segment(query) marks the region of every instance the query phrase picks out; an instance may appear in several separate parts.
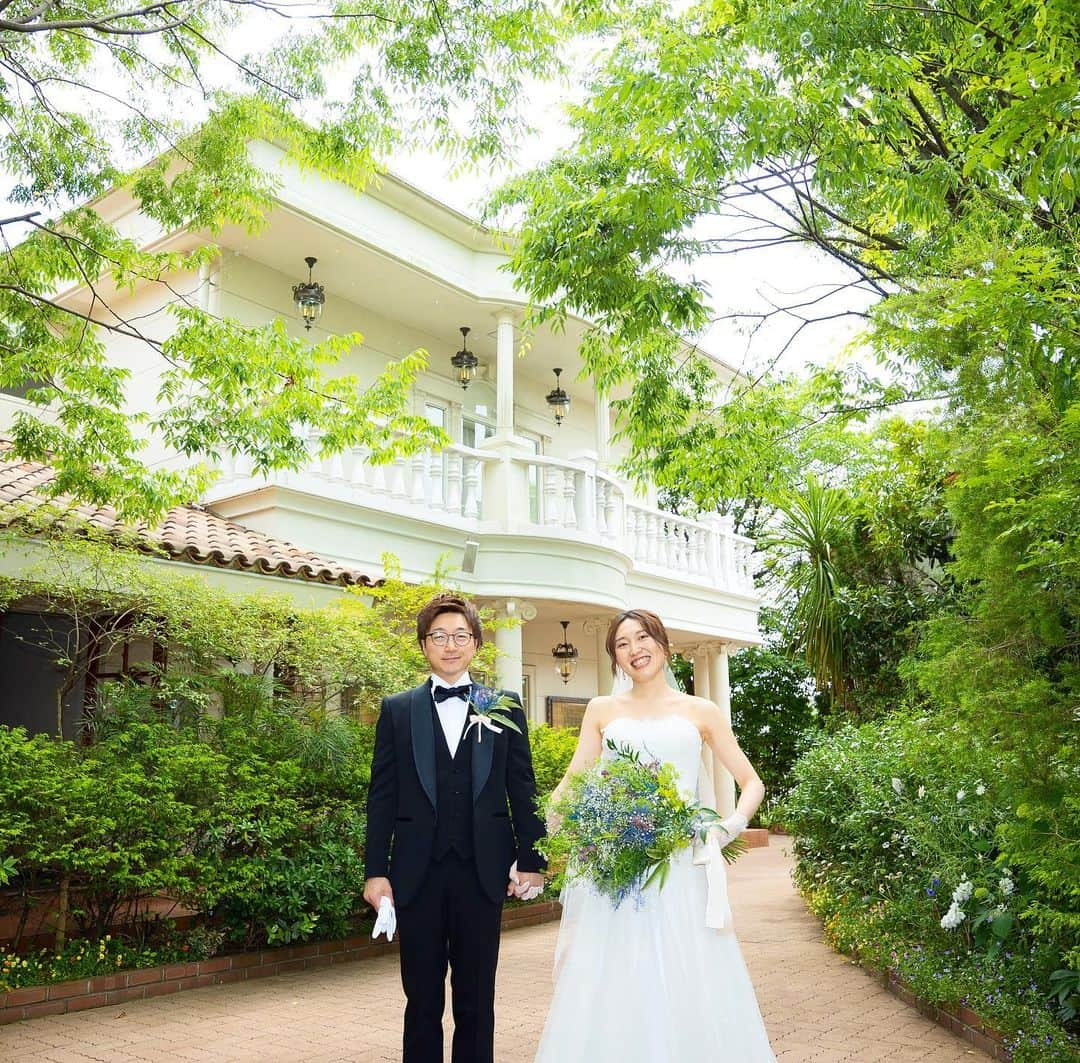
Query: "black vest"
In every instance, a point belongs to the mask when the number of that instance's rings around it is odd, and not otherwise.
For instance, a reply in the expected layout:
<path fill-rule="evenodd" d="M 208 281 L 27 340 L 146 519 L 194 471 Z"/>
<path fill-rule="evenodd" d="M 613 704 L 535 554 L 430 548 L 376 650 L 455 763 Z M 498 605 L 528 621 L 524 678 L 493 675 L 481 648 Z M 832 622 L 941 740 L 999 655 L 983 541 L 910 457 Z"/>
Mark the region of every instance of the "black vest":
<path fill-rule="evenodd" d="M 433 858 L 439 860 L 453 850 L 461 858 L 472 861 L 474 854 L 473 835 L 472 764 L 472 748 L 475 728 L 459 740 L 455 755 L 451 758 L 437 710 L 432 701 L 432 710 L 434 718 L 437 813 Z"/>

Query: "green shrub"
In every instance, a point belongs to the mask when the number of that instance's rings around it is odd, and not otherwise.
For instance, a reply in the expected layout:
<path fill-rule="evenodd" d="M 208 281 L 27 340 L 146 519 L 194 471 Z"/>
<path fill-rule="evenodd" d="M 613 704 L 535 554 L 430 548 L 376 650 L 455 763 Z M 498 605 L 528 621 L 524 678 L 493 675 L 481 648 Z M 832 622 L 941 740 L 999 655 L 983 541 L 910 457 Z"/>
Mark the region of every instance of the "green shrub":
<path fill-rule="evenodd" d="M 578 732 L 577 728 L 553 728 L 544 724 L 530 727 L 529 737 L 538 796 L 542 798 L 551 792 L 561 779 L 572 757 L 577 744 Z"/>
<path fill-rule="evenodd" d="M 741 746 L 765 785 L 766 797 L 754 820 L 754 825 L 768 826 L 777 821 L 775 810 L 789 783 L 791 767 L 804 746 L 806 734 L 819 725 L 818 714 L 813 699 L 813 685 L 810 670 L 805 664 L 768 648 L 747 648 L 732 656 L 730 666 L 732 725 Z"/>
<path fill-rule="evenodd" d="M 796 880 L 812 911 L 823 919 L 826 937 L 835 948 L 856 955 L 873 966 L 893 968 L 923 996 L 939 1004 L 966 1003 L 1007 1036 L 1020 1063 L 1074 1059 L 1077 1045 L 1055 995 L 1067 957 L 1059 939 L 1031 914 L 1039 905 L 1042 885 L 1013 860 L 1006 847 L 1014 815 L 1013 800 L 999 750 L 953 723 L 929 717 L 895 716 L 884 721 L 821 735 L 794 768 L 794 785 L 779 811 L 795 836 Z"/>

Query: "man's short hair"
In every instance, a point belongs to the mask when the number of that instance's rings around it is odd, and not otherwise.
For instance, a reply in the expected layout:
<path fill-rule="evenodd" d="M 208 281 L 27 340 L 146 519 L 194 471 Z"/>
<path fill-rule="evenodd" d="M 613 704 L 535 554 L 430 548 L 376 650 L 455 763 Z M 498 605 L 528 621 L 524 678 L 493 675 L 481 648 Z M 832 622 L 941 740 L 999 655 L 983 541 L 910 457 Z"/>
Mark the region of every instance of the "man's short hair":
<path fill-rule="evenodd" d="M 442 594 L 429 601 L 420 611 L 417 616 L 417 641 L 422 647 L 427 634 L 431 631 L 440 615 L 450 613 L 460 613 L 465 617 L 478 648 L 483 644 L 482 625 L 476 609 L 469 601 L 459 595 Z"/>

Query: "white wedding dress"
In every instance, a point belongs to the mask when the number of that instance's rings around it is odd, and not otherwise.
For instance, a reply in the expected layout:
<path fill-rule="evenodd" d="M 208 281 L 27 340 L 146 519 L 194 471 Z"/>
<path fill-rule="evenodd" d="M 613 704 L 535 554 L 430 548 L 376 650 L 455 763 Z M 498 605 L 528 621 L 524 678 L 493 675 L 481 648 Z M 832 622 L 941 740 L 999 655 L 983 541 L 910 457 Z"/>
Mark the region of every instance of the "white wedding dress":
<path fill-rule="evenodd" d="M 706 926 L 707 873 L 688 848 L 676 856 L 663 889 L 650 885 L 638 906 L 630 897 L 616 909 L 588 883 L 580 881 L 566 887 L 561 897 L 564 908 L 556 952 L 554 993 L 535 1063 L 775 1063 L 754 991 L 729 917 L 722 931 Z M 681 715 L 644 719 L 617 717 L 604 729 L 604 737 L 675 765 L 684 794 L 696 797 L 703 744 L 696 726 Z"/>

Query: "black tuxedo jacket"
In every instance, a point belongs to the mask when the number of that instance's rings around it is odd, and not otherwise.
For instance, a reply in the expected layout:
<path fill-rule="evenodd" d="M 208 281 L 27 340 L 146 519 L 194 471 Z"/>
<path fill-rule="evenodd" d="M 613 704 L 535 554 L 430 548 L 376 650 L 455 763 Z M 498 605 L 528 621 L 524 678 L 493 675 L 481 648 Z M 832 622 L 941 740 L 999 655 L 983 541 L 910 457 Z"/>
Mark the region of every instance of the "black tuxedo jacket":
<path fill-rule="evenodd" d="M 444 740 L 433 717 L 430 684 L 427 680 L 415 689 L 384 698 L 377 723 L 367 809 L 366 877 L 390 877 L 396 905 L 408 905 L 430 867 L 437 818 L 435 742 Z M 498 735 L 484 727 L 480 741 L 473 726 L 462 740 L 472 742 L 473 833 L 476 869 L 483 889 L 494 902 L 505 898 L 509 869 L 515 858 L 520 871 L 541 871 L 547 866 L 535 847 L 545 828 L 536 811 L 536 790 L 525 716 L 516 694 L 505 692 L 516 703 L 510 717 L 522 729 L 520 734 L 507 727 Z"/>

